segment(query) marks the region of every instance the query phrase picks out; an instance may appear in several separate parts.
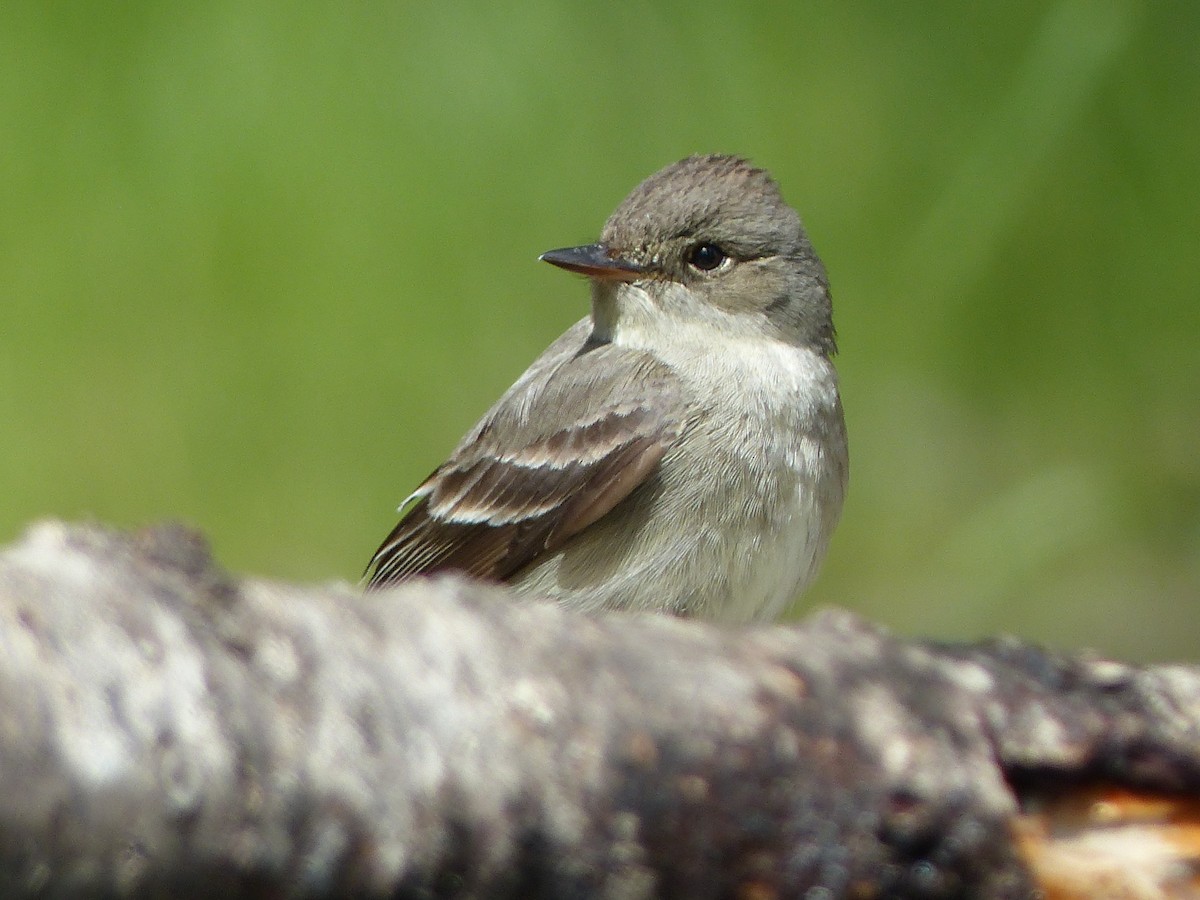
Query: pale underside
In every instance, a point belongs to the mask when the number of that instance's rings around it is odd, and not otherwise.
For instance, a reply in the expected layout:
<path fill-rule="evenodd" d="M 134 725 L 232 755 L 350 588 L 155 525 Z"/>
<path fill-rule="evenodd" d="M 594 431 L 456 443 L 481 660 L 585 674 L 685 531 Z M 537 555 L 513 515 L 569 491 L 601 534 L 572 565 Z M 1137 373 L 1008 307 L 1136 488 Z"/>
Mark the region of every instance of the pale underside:
<path fill-rule="evenodd" d="M 449 458 L 410 498 L 408 512 L 374 557 L 373 586 L 450 568 L 512 585 L 518 591 L 584 609 L 613 608 L 657 610 L 733 622 L 773 619 L 813 578 L 839 514 L 845 485 L 844 434 L 833 366 L 818 353 L 779 342 L 730 338 L 716 355 L 689 323 L 675 323 L 669 347 L 654 351 L 590 342 L 591 322 L 584 319 L 555 342 L 481 420 Z"/>

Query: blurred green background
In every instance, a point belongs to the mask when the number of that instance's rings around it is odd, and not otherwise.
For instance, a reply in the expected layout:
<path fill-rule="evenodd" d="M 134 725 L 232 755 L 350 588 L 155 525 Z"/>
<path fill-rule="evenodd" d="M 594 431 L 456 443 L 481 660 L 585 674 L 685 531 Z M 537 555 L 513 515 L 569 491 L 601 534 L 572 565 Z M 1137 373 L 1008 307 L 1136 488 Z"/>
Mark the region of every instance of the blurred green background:
<path fill-rule="evenodd" d="M 832 276 L 853 461 L 851 496 L 822 579 L 802 606 L 842 604 L 904 632 L 956 638 L 1007 632 L 1144 660 L 1200 656 L 1200 47 L 1200 8 L 1193 3 L 729 3 L 251 4 L 230 2 L 0 5 L 0 536 L 6 543 L 37 517 L 90 518 L 126 527 L 174 517 L 204 528 L 228 568 L 292 580 L 354 579 L 394 520 L 394 508 L 542 347 L 586 310 L 586 285 L 535 260 L 543 249 L 593 240 L 610 211 L 643 176 L 692 151 L 739 152 L 772 169 L 805 220 Z"/>

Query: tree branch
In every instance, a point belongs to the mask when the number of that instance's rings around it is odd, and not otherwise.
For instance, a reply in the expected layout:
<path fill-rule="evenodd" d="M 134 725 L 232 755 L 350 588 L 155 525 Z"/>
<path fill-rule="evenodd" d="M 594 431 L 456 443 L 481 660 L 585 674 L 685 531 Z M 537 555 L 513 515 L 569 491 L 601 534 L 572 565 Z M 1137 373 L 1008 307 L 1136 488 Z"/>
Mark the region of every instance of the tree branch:
<path fill-rule="evenodd" d="M 825 612 L 796 627 L 728 630 L 651 615 L 587 617 L 540 604 L 519 604 L 499 589 L 446 578 L 364 596 L 342 583 L 312 589 L 230 577 L 213 564 L 202 538 L 175 526 L 126 535 L 97 528 L 42 524 L 0 556 L 0 895 L 374 895 L 426 897 L 797 897 L 873 897 L 1026 897 L 1037 887 L 1065 889 L 1096 868 L 1071 869 L 1058 845 L 1121 807 L 1119 797 L 1168 805 L 1138 822 L 1175 822 L 1200 798 L 1200 671 L 1181 667 L 1138 668 L 1095 659 L 1060 657 L 1009 639 L 971 646 L 900 641 L 842 612 Z M 1182 851 L 1158 872 L 1160 885 L 1186 887 L 1196 871 Z"/>

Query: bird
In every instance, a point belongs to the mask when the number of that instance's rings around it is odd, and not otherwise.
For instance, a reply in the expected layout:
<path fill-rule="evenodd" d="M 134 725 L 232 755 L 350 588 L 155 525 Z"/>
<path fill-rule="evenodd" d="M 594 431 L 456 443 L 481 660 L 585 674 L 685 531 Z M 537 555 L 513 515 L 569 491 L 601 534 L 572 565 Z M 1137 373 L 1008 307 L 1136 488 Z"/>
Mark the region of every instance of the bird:
<path fill-rule="evenodd" d="M 847 436 L 833 357 L 837 350 L 828 277 L 795 210 L 785 201 L 772 174 L 738 155 L 694 155 L 667 166 L 640 183 L 608 218 L 597 243 L 548 251 L 539 259 L 589 279 L 591 313 L 554 340 L 401 506 L 402 517 L 369 561 L 367 589 L 376 590 L 417 576 L 449 571 L 507 585 L 519 596 L 543 598 L 583 612 L 606 610 L 657 612 L 733 625 L 774 621 L 814 580 L 842 511 L 849 470 Z"/>

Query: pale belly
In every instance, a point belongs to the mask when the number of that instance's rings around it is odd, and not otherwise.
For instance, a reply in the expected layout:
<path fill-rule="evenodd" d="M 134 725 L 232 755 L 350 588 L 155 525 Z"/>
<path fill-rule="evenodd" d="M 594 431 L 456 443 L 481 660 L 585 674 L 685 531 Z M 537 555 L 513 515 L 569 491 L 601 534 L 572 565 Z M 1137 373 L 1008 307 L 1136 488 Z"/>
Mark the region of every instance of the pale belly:
<path fill-rule="evenodd" d="M 778 359 L 764 361 L 761 343 L 753 360 L 733 352 L 720 359 L 721 377 L 703 379 L 711 390 L 697 402 L 701 414 L 649 484 L 550 557 L 519 577 L 514 584 L 522 593 L 551 598 L 571 608 L 656 611 L 726 623 L 766 622 L 776 619 L 814 580 L 840 514 L 846 479 L 844 430 L 835 377 L 828 361 L 787 347 L 778 349 Z"/>

